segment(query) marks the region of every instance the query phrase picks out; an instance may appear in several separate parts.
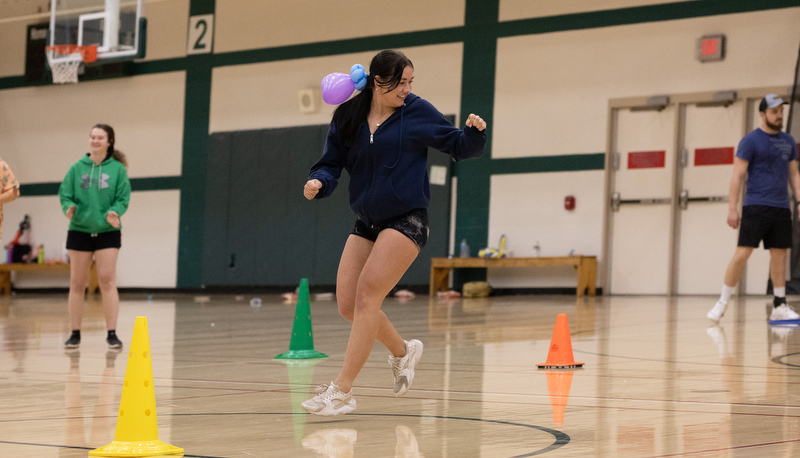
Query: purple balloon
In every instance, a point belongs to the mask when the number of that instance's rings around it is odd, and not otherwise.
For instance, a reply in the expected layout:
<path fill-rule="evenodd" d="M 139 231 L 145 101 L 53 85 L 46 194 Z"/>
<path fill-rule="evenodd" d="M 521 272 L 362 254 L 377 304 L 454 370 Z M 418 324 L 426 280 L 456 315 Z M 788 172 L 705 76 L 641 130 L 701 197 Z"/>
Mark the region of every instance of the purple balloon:
<path fill-rule="evenodd" d="M 335 105 L 341 104 L 351 96 L 355 89 L 355 84 L 352 80 L 349 74 L 341 73 L 331 73 L 323 78 L 321 83 L 322 95 L 324 101 L 328 104 Z"/>

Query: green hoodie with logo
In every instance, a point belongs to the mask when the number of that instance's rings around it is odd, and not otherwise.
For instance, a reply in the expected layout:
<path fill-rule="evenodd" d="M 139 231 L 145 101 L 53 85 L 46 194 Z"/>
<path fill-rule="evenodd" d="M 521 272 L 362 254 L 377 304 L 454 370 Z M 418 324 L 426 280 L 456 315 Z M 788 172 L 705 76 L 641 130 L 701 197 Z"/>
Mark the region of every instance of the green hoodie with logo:
<path fill-rule="evenodd" d="M 122 163 L 109 156 L 99 165 L 92 161 L 87 154 L 71 166 L 59 188 L 59 194 L 62 210 L 65 214 L 71 206 L 75 205 L 75 212 L 69 223 L 69 229 L 89 233 L 99 233 L 119 230 L 107 222 L 106 218 L 109 211 L 114 211 L 121 217 L 125 212 L 129 204 L 131 189 L 126 170 Z"/>

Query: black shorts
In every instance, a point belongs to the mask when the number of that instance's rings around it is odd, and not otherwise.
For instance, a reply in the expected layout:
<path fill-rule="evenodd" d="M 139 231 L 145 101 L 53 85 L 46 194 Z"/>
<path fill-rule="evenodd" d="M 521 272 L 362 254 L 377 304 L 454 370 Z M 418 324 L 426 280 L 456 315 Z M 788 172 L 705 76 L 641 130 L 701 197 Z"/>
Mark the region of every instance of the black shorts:
<path fill-rule="evenodd" d="M 357 219 L 351 234 L 376 242 L 379 233 L 385 229 L 392 229 L 396 230 L 410 239 L 415 243 L 419 250 L 422 250 L 426 244 L 429 236 L 429 222 L 427 208 L 420 208 L 390 219 L 383 223 L 370 225 L 360 219 Z"/>
<path fill-rule="evenodd" d="M 787 249 L 792 247 L 792 233 L 791 210 L 784 208 L 756 205 L 743 206 L 738 242 L 738 246 L 757 248 L 763 239 L 765 249 L 775 248 L 780 249 Z"/>
<path fill-rule="evenodd" d="M 92 252 L 103 249 L 112 248 L 120 249 L 121 245 L 121 231 L 117 230 L 93 234 L 80 231 L 69 230 L 67 238 L 66 247 L 68 250 L 72 250 L 88 252 Z"/>

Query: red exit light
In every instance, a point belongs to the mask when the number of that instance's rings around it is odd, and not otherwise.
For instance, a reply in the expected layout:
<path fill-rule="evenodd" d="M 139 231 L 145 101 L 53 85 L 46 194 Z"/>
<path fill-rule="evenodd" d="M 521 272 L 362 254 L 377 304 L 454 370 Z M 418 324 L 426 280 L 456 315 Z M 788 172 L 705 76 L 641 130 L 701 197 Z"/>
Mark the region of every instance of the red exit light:
<path fill-rule="evenodd" d="M 724 51 L 725 35 L 710 35 L 701 37 L 698 41 L 697 54 L 698 60 L 702 62 L 723 60 L 724 56 Z"/>
<path fill-rule="evenodd" d="M 701 54 L 704 56 L 715 55 L 718 51 L 718 47 L 719 39 L 704 39 L 702 41 Z"/>

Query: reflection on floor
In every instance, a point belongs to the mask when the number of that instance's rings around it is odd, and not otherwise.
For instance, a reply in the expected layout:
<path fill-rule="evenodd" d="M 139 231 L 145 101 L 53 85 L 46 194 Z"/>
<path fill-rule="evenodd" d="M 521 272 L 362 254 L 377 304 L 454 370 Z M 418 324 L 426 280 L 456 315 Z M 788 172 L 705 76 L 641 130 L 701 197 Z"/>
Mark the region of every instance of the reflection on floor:
<path fill-rule="evenodd" d="M 273 357 L 288 350 L 296 306 L 278 296 L 262 296 L 260 303 L 249 296 L 124 295 L 117 333 L 126 347 L 120 353 L 107 351 L 105 328 L 99 297 L 87 300 L 80 350 L 64 352 L 63 343 L 69 335 L 65 295 L 20 295 L 0 298 L 0 406 L 0 457 L 79 457 L 114 440 L 135 317 L 147 316 L 160 440 L 184 449 L 187 457 L 393 457 L 632 456 L 800 456 L 800 329 L 767 325 L 767 297 L 737 298 L 717 326 L 704 317 L 716 298 L 515 296 L 439 301 L 421 297 L 409 300 L 387 299 L 383 308 L 404 338 L 419 338 L 426 346 L 412 389 L 404 398 L 394 398 L 387 350 L 378 343 L 354 387 L 358 410 L 344 417 L 320 418 L 308 415 L 299 407 L 317 385 L 335 379 L 342 362 L 350 325 L 338 316 L 334 299 L 312 295 L 313 344 L 330 357 L 310 360 L 278 360 Z M 586 366 L 576 370 L 539 370 L 535 365 L 546 360 L 557 314 L 567 313 L 574 355 Z"/>

